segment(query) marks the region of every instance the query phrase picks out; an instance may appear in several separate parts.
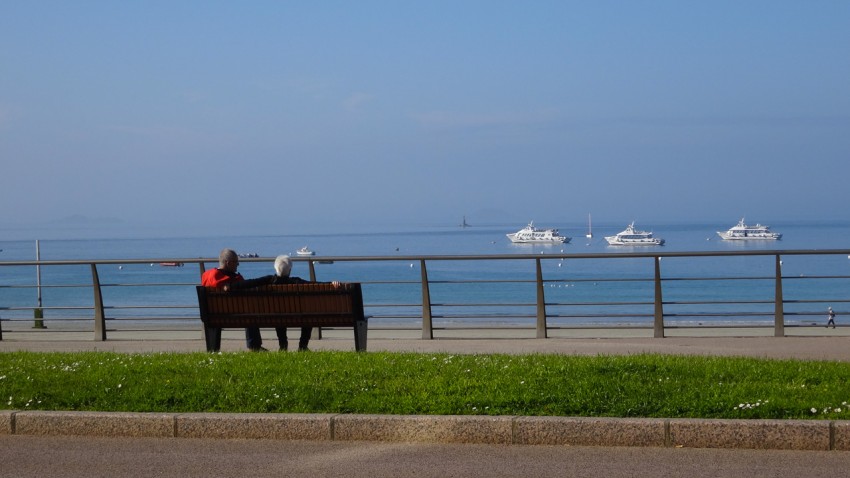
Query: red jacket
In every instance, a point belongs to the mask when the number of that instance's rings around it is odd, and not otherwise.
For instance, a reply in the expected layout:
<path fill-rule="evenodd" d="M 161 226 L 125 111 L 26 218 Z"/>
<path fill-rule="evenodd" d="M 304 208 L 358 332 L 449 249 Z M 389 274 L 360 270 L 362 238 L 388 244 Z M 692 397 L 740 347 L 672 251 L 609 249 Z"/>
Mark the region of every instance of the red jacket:
<path fill-rule="evenodd" d="M 217 269 L 211 269 L 204 272 L 201 278 L 201 285 L 208 287 L 220 287 L 228 283 L 237 282 L 244 280 L 243 276 L 237 272 L 232 273 L 221 269 L 215 268 Z"/>

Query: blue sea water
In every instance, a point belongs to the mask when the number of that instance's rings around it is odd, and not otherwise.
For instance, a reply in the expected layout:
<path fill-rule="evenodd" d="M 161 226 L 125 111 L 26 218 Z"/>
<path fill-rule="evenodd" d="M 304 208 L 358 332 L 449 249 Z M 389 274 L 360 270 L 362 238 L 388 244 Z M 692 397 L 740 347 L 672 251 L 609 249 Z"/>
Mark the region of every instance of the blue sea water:
<path fill-rule="evenodd" d="M 626 225 L 602 224 L 595 226 L 593 239 L 585 238 L 586 226 L 577 224 L 559 229 L 574 239 L 567 245 L 525 245 L 509 243 L 505 235 L 525 225 L 425 227 L 396 231 L 332 234 L 196 237 L 42 240 L 38 243 L 41 260 L 150 259 L 152 263 L 100 266 L 98 270 L 107 305 L 163 307 L 162 311 L 128 309 L 108 314 L 151 317 L 159 313 L 170 316 L 190 316 L 199 271 L 195 265 L 177 268 L 159 267 L 160 259 L 215 258 L 223 247 L 271 258 L 279 254 L 292 254 L 305 244 L 322 257 L 395 257 L 399 260 L 345 262 L 315 265 L 317 280 L 363 281 L 368 313 L 389 324 L 418 324 L 421 311 L 420 263 L 411 256 L 496 255 L 534 254 L 543 257 L 565 254 L 656 251 L 667 252 L 850 249 L 850 223 L 774 223 L 771 228 L 784 234 L 781 241 L 722 241 L 715 232 L 735 225 L 735 219 L 727 224 L 636 224 L 638 229 L 649 229 L 667 241 L 663 247 L 619 247 L 607 245 L 603 237 L 621 231 Z M 647 258 L 597 259 L 542 260 L 550 322 L 557 325 L 610 324 L 644 324 L 651 321 L 653 261 Z M 749 277 L 772 277 L 775 265 L 773 256 L 721 258 L 664 258 L 661 271 L 665 279 L 700 277 L 737 277 L 735 281 L 668 281 L 664 290 L 665 312 L 684 323 L 720 322 L 761 323 L 772 321 L 774 281 Z M 504 323 L 526 325 L 533 323 L 535 292 L 534 261 L 437 260 L 427 261 L 436 324 Z M 850 259 L 846 255 L 802 256 L 783 256 L 784 293 L 791 321 L 809 322 L 829 302 L 841 315 L 850 305 Z M 46 317 L 72 317 L 84 315 L 74 309 L 50 310 L 51 306 L 91 307 L 91 291 L 77 286 L 92 281 L 89 266 L 54 266 L 41 268 L 42 300 Z M 32 317 L 29 307 L 36 306 L 36 275 L 34 266 L 0 267 L 0 312 L 3 318 Z M 36 260 L 35 240 L 0 241 L 0 262 Z M 247 278 L 272 273 L 271 262 L 243 261 L 239 271 Z M 295 264 L 292 275 L 309 277 L 308 264 L 302 261 Z M 739 317 L 713 317 L 733 310 L 742 312 Z M 719 299 L 737 303 L 718 306 L 705 304 Z M 148 284 L 143 287 L 122 287 L 118 284 Z M 624 305 L 596 306 L 614 301 Z M 537 224 L 542 227 L 559 227 L 555 224 Z"/>

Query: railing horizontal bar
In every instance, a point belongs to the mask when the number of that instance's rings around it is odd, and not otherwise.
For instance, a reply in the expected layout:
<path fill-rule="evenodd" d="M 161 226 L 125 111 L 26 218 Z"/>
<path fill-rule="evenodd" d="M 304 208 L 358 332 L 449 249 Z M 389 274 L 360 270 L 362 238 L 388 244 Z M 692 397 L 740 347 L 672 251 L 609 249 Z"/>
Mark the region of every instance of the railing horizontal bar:
<path fill-rule="evenodd" d="M 101 283 L 101 287 L 153 287 L 162 286 L 177 287 L 175 286 L 193 287 L 197 285 L 197 283 L 192 283 L 180 282 L 178 283 Z"/>
<path fill-rule="evenodd" d="M 548 305 L 556 306 L 622 306 L 641 305 L 639 306 L 653 305 L 653 302 L 572 302 L 568 303 L 558 302 L 546 302 L 547 307 Z"/>
<path fill-rule="evenodd" d="M 43 310 L 93 310 L 93 307 L 89 306 L 51 306 L 49 307 L 0 307 L 0 310 L 18 311 L 31 310 L 29 311 L 39 308 Z"/>
<path fill-rule="evenodd" d="M 775 302 L 771 300 L 736 301 L 729 300 L 727 301 L 664 301 L 663 304 L 666 305 L 708 305 L 731 304 L 772 304 Z"/>
<path fill-rule="evenodd" d="M 638 314 L 576 314 L 575 315 L 569 314 L 552 314 L 547 316 L 551 318 L 566 319 L 583 319 L 581 318 L 590 319 L 607 319 L 640 318 L 649 318 L 653 317 L 653 314 Z M 608 325 L 604 326 L 608 328 Z"/>
<path fill-rule="evenodd" d="M 515 315 L 511 314 L 448 314 L 442 315 L 436 314 L 431 317 L 438 319 L 466 319 L 475 318 L 506 319 L 532 319 L 536 317 L 535 315 L 519 314 Z"/>
<path fill-rule="evenodd" d="M 773 317 L 773 312 L 768 312 L 764 313 L 758 312 L 745 312 L 723 313 L 716 313 L 665 313 L 665 317 L 669 317 L 673 318 L 680 317 L 751 317 L 756 316 Z"/>
<path fill-rule="evenodd" d="M 114 306 L 103 306 L 107 310 L 112 310 L 135 309 L 198 309 L 198 305 L 131 305 L 118 305 Z"/>
<path fill-rule="evenodd" d="M 789 304 L 795 304 L 800 303 L 798 304 L 811 303 L 846 303 L 850 302 L 850 299 L 821 299 L 799 300 L 789 300 L 785 299 L 784 303 Z"/>
<path fill-rule="evenodd" d="M 547 317 L 556 318 L 631 318 L 652 317 L 655 315 L 651 313 L 644 314 L 634 313 L 608 313 L 604 314 L 551 314 Z"/>
<path fill-rule="evenodd" d="M 740 281 L 763 280 L 775 280 L 775 277 L 771 276 L 743 276 L 741 277 L 664 277 L 663 281 L 695 281 L 693 282 L 702 281 Z"/>
<path fill-rule="evenodd" d="M 399 256 L 323 256 L 322 261 L 347 262 L 370 262 L 451 261 L 532 260 L 540 260 L 547 261 L 568 259 L 573 260 L 612 259 L 637 258 L 642 259 L 663 258 L 716 257 L 790 256 L 805 255 L 850 255 L 850 249 L 821 249 L 791 250 L 778 249 L 772 250 L 720 251 L 654 251 L 632 252 L 588 253 L 514 254 L 456 255 L 421 255 Z M 182 262 L 186 264 L 216 264 L 219 258 L 202 258 L 122 259 L 56 260 L 40 261 L 14 261 L 2 262 L 4 266 L 66 265 L 107 264 L 146 264 L 164 262 Z M 267 263 L 274 261 L 274 257 L 260 257 L 256 258 L 239 258 L 242 263 L 252 262 Z M 318 262 L 315 258 L 296 257 L 292 257 L 292 262 Z"/>
<path fill-rule="evenodd" d="M 532 307 L 537 304 L 531 303 L 437 303 L 431 302 L 432 307 L 491 307 L 489 306 L 498 307 L 506 307 L 510 306 L 515 307 Z"/>
<path fill-rule="evenodd" d="M 802 279 L 850 279 L 850 276 L 841 275 L 835 276 L 831 276 L 809 275 L 805 275 L 803 276 L 783 276 L 782 278 L 783 280 Z"/>

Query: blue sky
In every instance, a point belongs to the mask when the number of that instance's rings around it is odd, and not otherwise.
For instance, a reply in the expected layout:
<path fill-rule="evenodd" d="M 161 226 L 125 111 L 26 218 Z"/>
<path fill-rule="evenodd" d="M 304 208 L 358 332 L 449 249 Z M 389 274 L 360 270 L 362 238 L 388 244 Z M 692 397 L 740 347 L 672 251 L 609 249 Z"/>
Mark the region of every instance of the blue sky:
<path fill-rule="evenodd" d="M 818 219 L 850 220 L 845 198 L 850 158 L 850 2 L 844 1 L 458 1 L 247 1 L 34 1 L 0 3 L 0 151 L 2 174 L 0 221 L 7 228 L 63 223 L 70 217 L 120 221 L 125 227 L 190 234 L 220 229 L 253 233 L 295 233 L 397 225 L 454 225 L 465 215 L 472 224 L 537 222 L 556 227 L 585 221 L 588 212 L 600 223 L 652 225 L 660 223 L 714 221 L 730 226 L 742 216 L 761 222 Z"/>

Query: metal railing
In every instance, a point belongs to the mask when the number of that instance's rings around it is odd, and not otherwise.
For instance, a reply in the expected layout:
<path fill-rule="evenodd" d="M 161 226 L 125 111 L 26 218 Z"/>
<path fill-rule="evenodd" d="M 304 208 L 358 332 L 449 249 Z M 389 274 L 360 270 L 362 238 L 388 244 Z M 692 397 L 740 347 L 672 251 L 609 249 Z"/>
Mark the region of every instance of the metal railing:
<path fill-rule="evenodd" d="M 653 337 L 663 338 L 669 328 L 708 327 L 723 318 L 722 327 L 769 326 L 777 337 L 786 336 L 785 326 L 810 327 L 823 316 L 826 304 L 841 306 L 850 302 L 850 276 L 842 273 L 783 275 L 783 258 L 802 258 L 804 263 L 827 257 L 834 261 L 850 258 L 849 250 L 776 250 L 708 252 L 633 252 L 573 254 L 382 256 L 303 258 L 293 257 L 293 261 L 307 263 L 311 280 L 332 280 L 318 275 L 317 264 L 358 266 L 364 263 L 408 263 L 419 270 L 417 279 L 358 275 L 357 268 L 349 268 L 346 280 L 355 281 L 374 291 L 371 295 L 363 292 L 371 327 L 420 329 L 422 339 L 434 339 L 434 329 L 468 328 L 470 324 L 483 323 L 489 328 L 512 327 L 533 329 L 537 338 L 548 338 L 551 330 L 588 327 L 601 328 L 651 328 Z M 0 341 L 4 323 L 19 323 L 34 320 L 34 330 L 44 326 L 44 311 L 54 315 L 53 323 L 83 322 L 94 332 L 94 340 L 107 341 L 107 327 L 124 320 L 148 329 L 167 323 L 199 328 L 198 315 L 193 293 L 182 303 L 156 303 L 157 291 L 180 287 L 192 291 L 200 274 L 217 259 L 160 258 L 138 259 L 0 262 Z M 189 282 L 101 282 L 100 271 L 109 266 L 121 266 L 174 263 L 199 271 Z M 771 261 L 769 269 L 760 264 L 758 275 L 701 273 L 687 268 L 666 275 L 661 264 L 682 259 L 693 265 L 702 261 L 741 259 Z M 49 283 L 8 282 L 10 268 L 36 268 L 40 271 L 66 267 L 89 268 L 90 282 Z M 610 293 L 567 296 L 555 292 L 547 294 L 547 288 L 589 286 L 610 288 Z M 16 299 L 4 298 L 3 292 L 37 289 L 39 302 L 32 307 Z M 788 299 L 782 288 L 793 281 L 818 281 L 803 293 Z M 41 304 L 42 289 L 62 289 L 67 302 Z M 414 288 L 416 299 L 388 301 L 380 293 L 389 287 L 408 291 L 399 297 L 411 297 Z M 106 300 L 104 289 L 124 289 L 123 302 Z M 560 266 L 586 263 L 597 264 L 565 272 Z M 254 262 L 271 263 L 273 258 L 241 258 L 242 264 Z M 428 271 L 453 262 L 451 273 Z M 498 267 L 498 273 L 470 266 L 474 263 Z M 478 292 L 465 294 L 462 289 L 475 286 Z M 532 265 L 532 271 L 520 269 L 516 265 Z M 459 262 L 469 263 L 470 267 L 456 267 Z M 510 302 L 492 296 L 510 296 Z M 80 299 L 90 293 L 91 303 Z M 497 292 L 489 295 L 480 292 L 491 289 Z M 753 290 L 741 295 L 740 290 Z"/>

